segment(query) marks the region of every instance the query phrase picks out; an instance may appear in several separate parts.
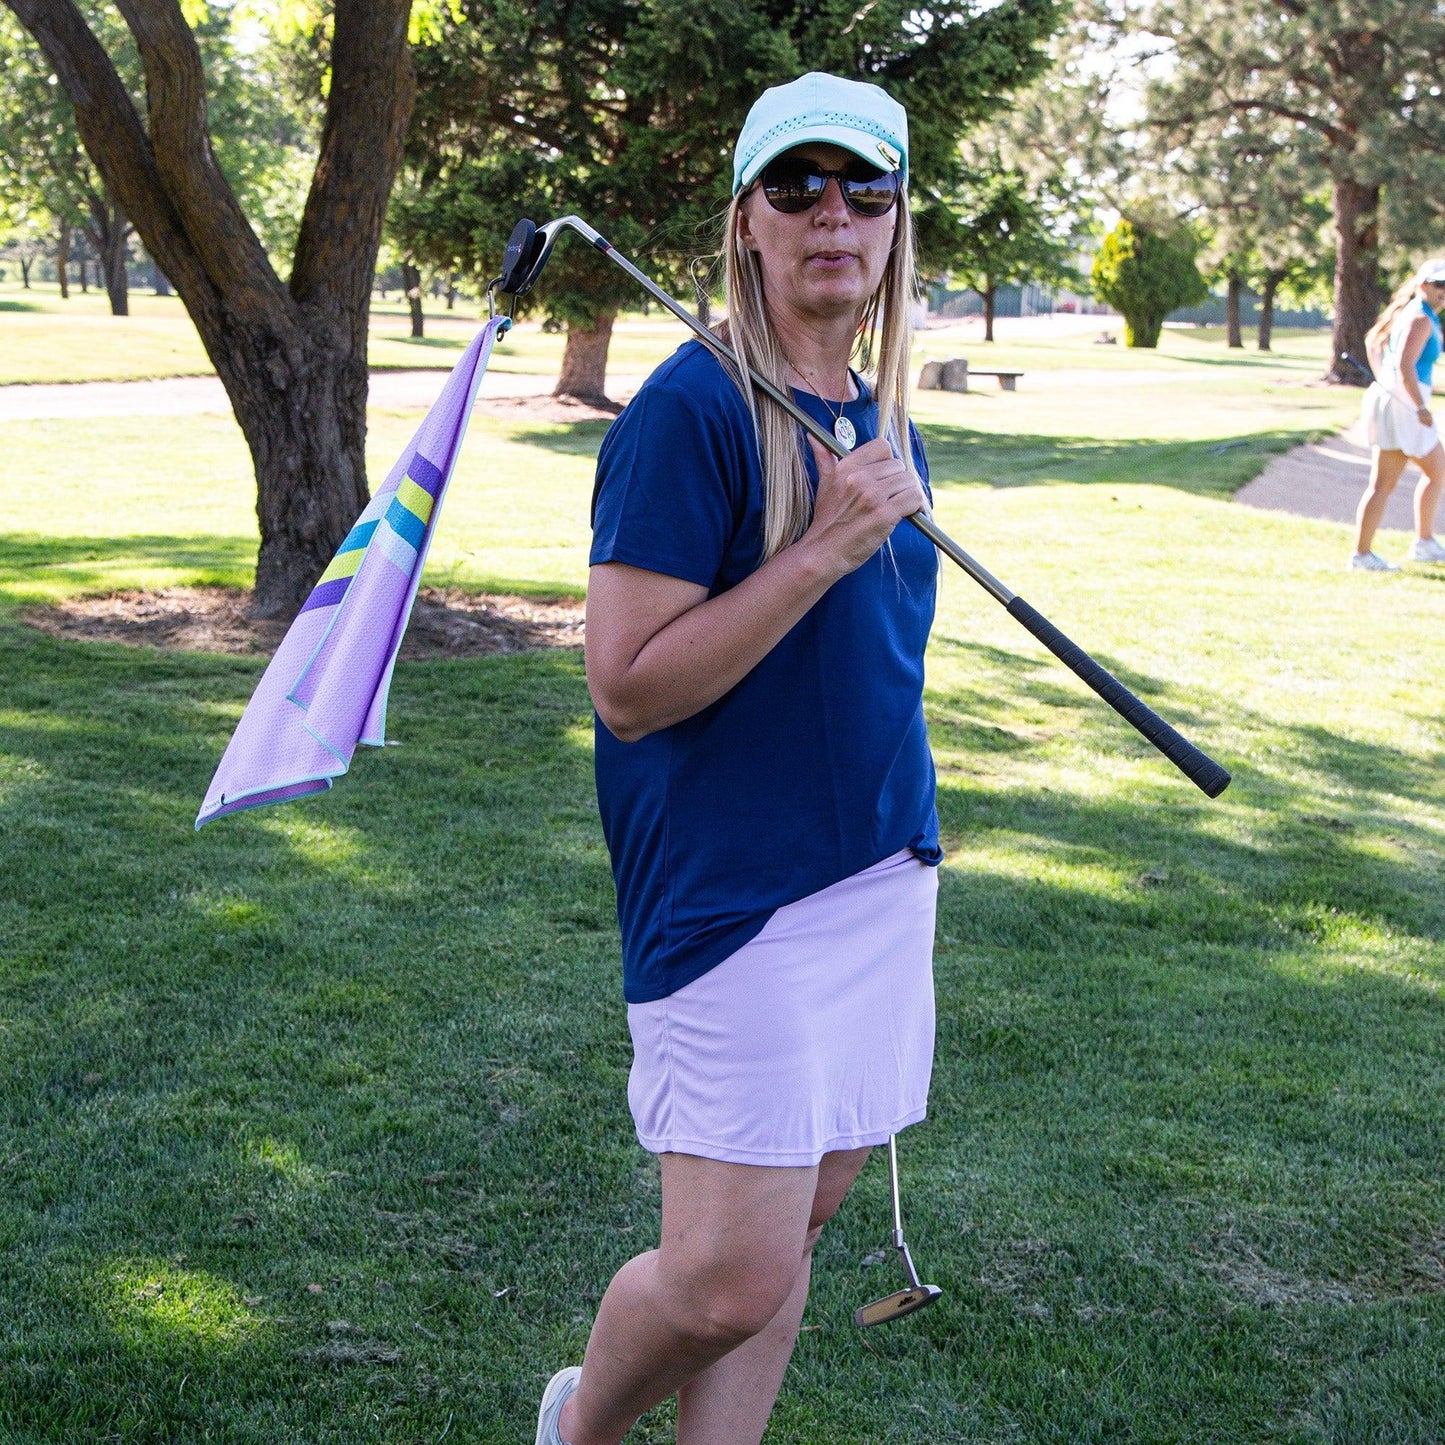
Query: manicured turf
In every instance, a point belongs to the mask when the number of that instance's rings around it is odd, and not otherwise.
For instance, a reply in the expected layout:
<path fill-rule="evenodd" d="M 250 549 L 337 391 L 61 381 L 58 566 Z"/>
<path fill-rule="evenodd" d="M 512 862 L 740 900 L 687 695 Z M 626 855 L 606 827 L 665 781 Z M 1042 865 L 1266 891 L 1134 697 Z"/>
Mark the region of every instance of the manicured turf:
<path fill-rule="evenodd" d="M 937 961 L 939 1036 L 931 1119 L 901 1141 L 909 1232 L 922 1272 L 947 1292 L 932 1311 L 862 1336 L 850 1311 L 897 1280 L 867 1259 L 888 1237 L 885 1172 L 875 1160 L 824 1241 L 803 1337 L 768 1439 L 780 1442 L 1429 1442 L 1445 1420 L 1445 1106 L 1439 1061 L 1445 1044 L 1445 790 L 1438 674 L 1445 568 L 1379 578 L 1344 573 L 1345 528 L 1249 512 L 1226 501 L 1266 448 L 1345 416 L 1349 401 L 1202 358 L 1192 385 L 929 398 L 923 407 L 942 524 L 1236 774 L 1218 803 L 1192 790 L 963 577 L 943 577 L 927 695 L 946 841 Z M 600 1288 L 656 1230 L 656 1171 L 631 1139 L 612 889 L 592 799 L 590 717 L 579 658 L 562 654 L 403 665 L 393 691 L 394 749 L 366 754 L 330 796 L 190 830 L 206 781 L 260 670 L 255 662 L 50 642 L 14 619 L 16 603 L 118 585 L 246 579 L 255 542 L 244 451 L 229 421 L 10 424 L 0 438 L 28 463 L 0 551 L 0 1441 L 498 1442 L 528 1439 L 542 1380 L 580 1352 Z M 438 573 L 466 583 L 581 589 L 591 462 L 603 428 L 508 423 L 479 417 L 441 523 Z M 379 415 L 370 442 L 380 476 L 417 418 Z M 671 1439 L 665 1410 L 636 1439 Z"/>
<path fill-rule="evenodd" d="M 212 373 L 213 368 L 179 299 L 132 292 L 129 317 L 111 317 L 103 293 L 73 293 L 64 303 L 53 286 L 37 286 L 28 292 L 8 281 L 0 284 L 0 384 L 136 380 Z M 393 296 L 390 300 L 373 299 L 368 357 L 371 367 L 378 370 L 451 368 L 478 328 L 478 307 L 463 300 L 449 313 L 442 302 L 428 299 L 424 338 L 412 339 L 408 312 Z M 609 355 L 614 372 L 644 375 L 683 338 L 680 322 L 639 317 L 624 319 Z M 524 321 L 496 347 L 491 368 L 501 372 L 556 375 L 565 346 L 564 334 L 544 332 L 536 321 Z"/>

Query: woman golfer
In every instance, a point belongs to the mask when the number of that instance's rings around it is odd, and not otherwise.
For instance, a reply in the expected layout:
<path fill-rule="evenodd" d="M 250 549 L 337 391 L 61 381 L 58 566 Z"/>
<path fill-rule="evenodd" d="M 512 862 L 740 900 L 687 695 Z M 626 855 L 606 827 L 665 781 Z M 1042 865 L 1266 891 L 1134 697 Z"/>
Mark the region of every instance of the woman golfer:
<path fill-rule="evenodd" d="M 1375 379 L 1362 402 L 1362 419 L 1373 451 L 1369 485 L 1358 507 L 1356 548 L 1349 565 L 1360 570 L 1393 571 L 1398 569 L 1372 551 L 1372 542 L 1389 498 L 1409 459 L 1415 460 L 1423 473 L 1414 498 L 1416 537 L 1407 555 L 1410 561 L 1445 562 L 1445 550 L 1432 534 L 1445 477 L 1445 453 L 1429 406 L 1433 368 L 1442 350 L 1442 332 L 1438 314 L 1445 300 L 1445 259 L 1428 262 L 1396 292 L 1365 340 Z"/>
<path fill-rule="evenodd" d="M 906 413 L 914 263 L 906 195 L 908 144 L 905 111 L 877 87 L 814 73 L 761 96 L 738 140 L 726 232 L 727 338 L 745 362 L 783 387 L 853 450 L 837 462 L 694 340 L 657 369 L 611 429 L 599 455 L 587 614 L 587 674 L 597 713 L 595 773 L 616 882 L 634 1060 L 628 1094 L 641 1144 L 661 1159 L 662 1242 L 622 1267 L 603 1296 L 582 1365 L 554 1375 L 543 1398 L 536 1440 L 547 1445 L 617 1445 L 641 1414 L 675 1393 L 680 1445 L 741 1445 L 761 1439 L 795 1341 L 809 1288 L 811 1248 L 876 1144 L 925 1115 L 933 1046 L 932 946 L 939 851 L 934 779 L 922 708 L 923 655 L 933 613 L 937 564 L 933 546 L 903 519 L 927 505 L 925 460 Z M 861 338 L 872 383 L 849 369 Z"/>

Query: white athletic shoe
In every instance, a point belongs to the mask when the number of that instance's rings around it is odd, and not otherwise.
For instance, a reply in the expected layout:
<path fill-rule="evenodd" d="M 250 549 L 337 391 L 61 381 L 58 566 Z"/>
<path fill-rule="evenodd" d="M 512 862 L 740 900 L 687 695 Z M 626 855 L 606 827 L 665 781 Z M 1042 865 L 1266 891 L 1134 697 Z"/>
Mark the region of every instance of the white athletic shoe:
<path fill-rule="evenodd" d="M 1432 537 L 1426 540 L 1416 540 L 1412 543 L 1408 555 L 1408 560 L 1415 562 L 1427 562 L 1436 563 L 1445 562 L 1445 547 Z"/>
<path fill-rule="evenodd" d="M 1400 570 L 1397 566 L 1388 562 L 1372 551 L 1352 554 L 1348 565 L 1351 570 L 1362 570 L 1376 572 L 1394 572 Z"/>
<path fill-rule="evenodd" d="M 559 1422 L 563 1406 L 577 1388 L 582 1371 L 580 1366 L 564 1368 L 553 1375 L 546 1388 L 540 1404 L 535 1445 L 565 1445 L 559 1434 Z"/>

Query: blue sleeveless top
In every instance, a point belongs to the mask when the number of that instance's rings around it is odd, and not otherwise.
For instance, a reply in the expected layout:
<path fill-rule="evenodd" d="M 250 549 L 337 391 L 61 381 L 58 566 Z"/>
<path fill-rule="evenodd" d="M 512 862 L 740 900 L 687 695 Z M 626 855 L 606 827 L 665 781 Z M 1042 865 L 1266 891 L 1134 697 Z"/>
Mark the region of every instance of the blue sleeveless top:
<path fill-rule="evenodd" d="M 1431 386 L 1434 367 L 1442 352 L 1442 329 L 1440 320 L 1431 307 L 1421 298 L 1420 305 L 1423 315 L 1429 320 L 1431 328 L 1430 334 L 1416 363 L 1417 380 L 1423 385 Z"/>

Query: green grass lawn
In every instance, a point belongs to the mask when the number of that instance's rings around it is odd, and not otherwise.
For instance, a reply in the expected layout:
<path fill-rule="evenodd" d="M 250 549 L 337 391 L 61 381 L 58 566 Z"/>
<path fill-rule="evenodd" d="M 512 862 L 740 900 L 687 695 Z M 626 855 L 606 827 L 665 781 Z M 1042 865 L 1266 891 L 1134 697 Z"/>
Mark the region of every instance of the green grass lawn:
<path fill-rule="evenodd" d="M 78 293 L 62 303 L 54 286 L 38 284 L 29 291 L 10 281 L 0 282 L 0 384 L 144 379 L 209 373 L 213 370 L 179 298 L 132 291 L 130 317 L 112 318 L 103 292 Z M 1226 351 L 1222 328 L 1167 328 L 1156 351 L 1096 345 L 1094 331 L 1016 339 L 1007 318 L 998 324 L 1003 342 L 983 343 L 976 328 L 927 330 L 918 336 L 916 362 L 965 355 L 974 366 L 1024 370 L 1024 396 L 1037 394 L 1039 372 L 1061 372 L 1060 383 L 1085 396 L 1102 388 L 1189 377 L 1207 379 L 1222 368 L 1245 397 L 1257 381 L 1301 386 L 1321 376 L 1328 358 L 1329 336 L 1323 332 L 1276 331 L 1272 353 Z M 459 297 L 453 312 L 428 297 L 424 338 L 412 340 L 407 306 L 395 296 L 372 298 L 369 353 L 372 369 L 451 368 L 479 325 L 477 305 Z M 626 314 L 618 320 L 609 354 L 609 369 L 616 375 L 644 375 L 689 335 L 683 325 L 655 309 L 651 315 Z M 545 332 L 536 321 L 523 320 L 497 344 L 490 367 L 504 372 L 555 376 L 561 364 L 565 334 Z M 997 382 L 981 377 L 974 385 L 983 397 L 996 395 Z M 1118 318 L 1100 317 L 1099 329 L 1118 328 Z M 1120 420 L 1148 413 L 1120 409 Z M 1077 372 L 1104 373 L 1083 378 Z"/>
<path fill-rule="evenodd" d="M 111 317 L 104 292 L 78 293 L 62 303 L 54 286 L 37 285 L 27 292 L 14 282 L 0 283 L 0 385 L 108 380 L 118 381 L 209 374 L 214 370 L 179 299 L 132 291 L 128 318 Z M 479 325 L 477 306 L 460 299 L 452 313 L 428 297 L 424 338 L 412 340 L 408 309 L 394 297 L 372 300 L 368 359 L 373 370 L 452 368 Z M 621 374 L 645 374 L 685 338 L 681 323 L 655 316 L 623 318 L 609 355 L 612 369 Z M 543 331 L 539 323 L 523 321 L 496 346 L 491 366 L 496 371 L 555 375 L 560 367 L 566 336 Z"/>
<path fill-rule="evenodd" d="M 1269 448 L 1340 421 L 1350 402 L 1203 343 L 1184 383 L 1157 378 L 1074 396 L 1067 373 L 1006 394 L 927 397 L 921 405 L 943 526 L 1236 774 L 1222 800 L 1205 801 L 959 573 L 943 576 L 927 696 L 946 842 L 937 959 L 939 1035 L 931 1118 L 901 1144 L 910 1242 L 944 1302 L 885 1331 L 856 1332 L 851 1308 L 896 1284 L 865 1258 L 887 1240 L 886 1172 L 875 1160 L 823 1241 L 809 1315 L 769 1440 L 812 1442 L 1433 1442 L 1445 1431 L 1445 1087 L 1445 747 L 1438 674 L 1445 568 L 1380 578 L 1344 573 L 1345 528 L 1253 512 L 1227 501 Z M 191 830 L 200 796 L 261 668 L 254 661 L 53 642 L 18 623 L 18 604 L 122 586 L 248 580 L 255 538 L 245 451 L 229 419 L 7 424 L 0 437 L 28 480 L 7 498 L 0 568 L 0 1441 L 499 1442 L 529 1439 L 541 1382 L 580 1353 L 600 1289 L 656 1229 L 656 1170 L 632 1139 L 624 1100 L 628 1053 L 611 885 L 592 795 L 590 717 L 580 658 L 565 653 L 402 665 L 391 696 L 395 749 L 366 754 L 331 795 Z M 477 418 L 445 511 L 433 574 L 466 585 L 581 591 L 596 423 L 567 427 Z M 373 416 L 373 475 L 383 474 L 418 417 Z M 635 1438 L 671 1439 L 663 1410 Z"/>

